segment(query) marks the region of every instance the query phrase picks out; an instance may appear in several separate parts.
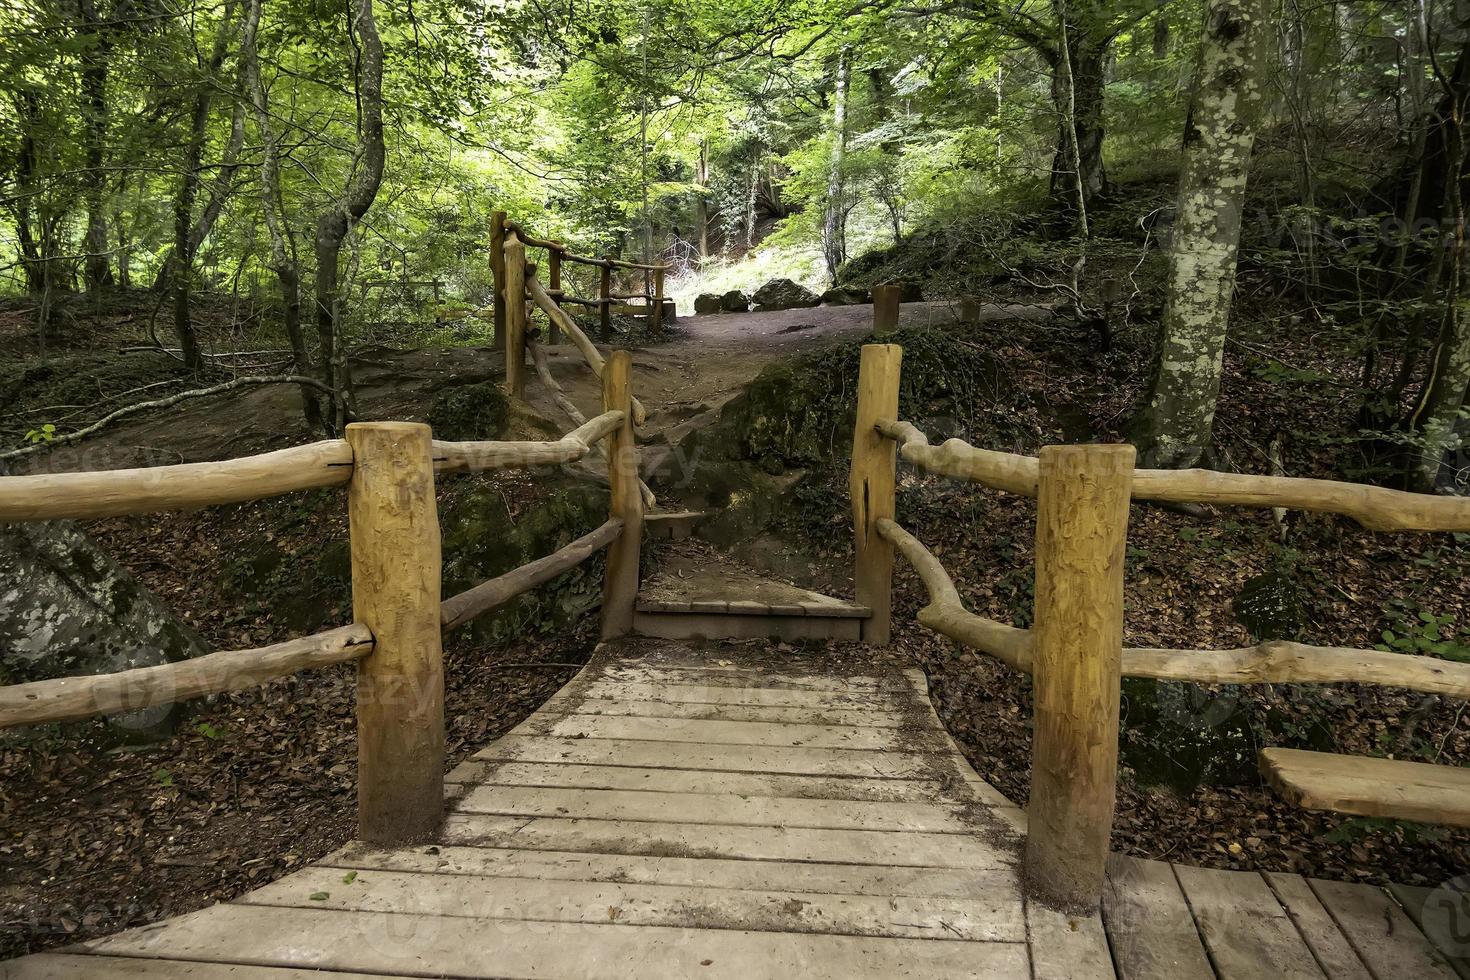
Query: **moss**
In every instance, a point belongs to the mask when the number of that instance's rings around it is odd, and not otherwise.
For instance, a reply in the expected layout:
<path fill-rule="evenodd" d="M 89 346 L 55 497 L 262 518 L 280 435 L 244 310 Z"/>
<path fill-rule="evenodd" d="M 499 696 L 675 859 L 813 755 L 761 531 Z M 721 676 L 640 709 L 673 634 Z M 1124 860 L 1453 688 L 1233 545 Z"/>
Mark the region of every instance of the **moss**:
<path fill-rule="evenodd" d="M 509 423 L 509 401 L 496 383 L 482 382 L 453 388 L 439 395 L 428 412 L 427 419 L 437 438 L 453 441 L 494 440 L 505 432 Z"/>

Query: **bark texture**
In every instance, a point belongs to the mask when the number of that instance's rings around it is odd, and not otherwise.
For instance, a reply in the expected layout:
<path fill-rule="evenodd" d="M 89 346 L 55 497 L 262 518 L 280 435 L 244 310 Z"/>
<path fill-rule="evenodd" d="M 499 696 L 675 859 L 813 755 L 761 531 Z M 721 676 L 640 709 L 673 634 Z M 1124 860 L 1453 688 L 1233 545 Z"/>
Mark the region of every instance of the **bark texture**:
<path fill-rule="evenodd" d="M 1208 5 L 1191 111 L 1186 123 L 1178 205 L 1172 233 L 1165 308 L 1153 382 L 1141 423 L 1139 440 L 1146 465 L 1156 467 L 1187 467 L 1196 464 L 1209 443 L 1219 392 L 1249 166 L 1264 83 L 1261 68 L 1270 27 L 1268 5 L 1262 0 L 1214 0 Z"/>

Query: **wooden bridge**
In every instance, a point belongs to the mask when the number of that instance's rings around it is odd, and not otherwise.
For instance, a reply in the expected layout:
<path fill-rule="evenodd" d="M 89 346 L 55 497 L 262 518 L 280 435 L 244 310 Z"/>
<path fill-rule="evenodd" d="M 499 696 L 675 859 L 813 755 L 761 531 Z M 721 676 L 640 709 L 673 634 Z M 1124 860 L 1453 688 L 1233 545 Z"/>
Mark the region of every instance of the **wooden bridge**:
<path fill-rule="evenodd" d="M 523 249 L 538 242 L 509 224 L 498 280 L 525 286 L 504 291 L 510 387 L 545 360 L 525 329 L 527 295 L 568 335 L 603 381 L 602 412 L 589 418 L 562 393 L 556 399 L 577 426 L 555 442 L 441 442 L 418 423 L 349 425 L 345 438 L 229 462 L 0 478 L 0 521 L 89 518 L 232 502 L 345 484 L 351 529 L 354 623 L 310 637 L 153 668 L 0 687 L 0 727 L 55 722 L 147 707 L 260 684 L 324 664 L 357 663 L 359 841 L 314 865 L 225 904 L 70 948 L 0 964 L 3 979 L 89 977 L 594 977 L 1439 978 L 1467 977 L 1463 895 L 1191 868 L 1109 855 L 1117 760 L 1119 681 L 1125 675 L 1224 683 L 1359 682 L 1470 698 L 1470 666 L 1398 654 L 1277 643 L 1228 652 L 1123 649 L 1123 551 L 1131 500 L 1191 501 L 1335 511 L 1382 530 L 1470 530 L 1470 502 L 1323 481 L 1135 469 L 1131 446 L 1048 446 L 1037 459 L 976 449 L 954 439 L 937 448 L 898 415 L 900 349 L 879 343 L 863 348 L 851 482 L 857 553 L 854 603 L 740 575 L 702 575 L 698 589 L 638 573 L 646 529 L 674 530 L 688 516 L 661 514 L 639 474 L 630 355 L 598 351 L 540 282 Z M 445 776 L 441 635 L 606 550 L 601 645 L 588 667 L 531 718 Z M 443 600 L 434 482 L 441 475 L 573 462 L 600 452 L 607 460 L 609 520 L 556 553 Z M 1031 800 L 1024 814 L 971 771 L 931 709 L 924 677 L 887 648 L 894 557 L 912 562 L 931 594 L 919 622 L 1033 676 L 1036 709 Z M 1024 631 L 970 614 L 941 563 L 896 521 L 896 458 L 928 471 L 1038 498 L 1035 628 Z M 1460 824 L 1470 823 L 1470 782 L 1462 769 L 1267 750 L 1262 765 L 1275 785 L 1303 806 Z M 792 654 L 760 640 L 811 637 L 860 640 Z"/>

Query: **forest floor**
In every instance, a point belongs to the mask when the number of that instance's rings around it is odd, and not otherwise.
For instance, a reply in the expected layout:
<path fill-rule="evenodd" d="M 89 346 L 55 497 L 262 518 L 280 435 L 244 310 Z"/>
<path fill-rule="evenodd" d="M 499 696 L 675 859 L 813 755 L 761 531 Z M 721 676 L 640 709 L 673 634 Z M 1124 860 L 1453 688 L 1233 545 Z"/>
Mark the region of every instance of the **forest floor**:
<path fill-rule="evenodd" d="M 174 737 L 148 746 L 121 746 L 96 723 L 0 738 L 0 956 L 16 955 L 188 911 L 268 881 L 343 844 L 353 830 L 355 761 L 349 669 L 213 699 L 197 708 Z M 1458 702 L 1390 691 L 1276 687 L 1213 693 L 1167 712 L 1157 692 L 1129 691 L 1124 710 L 1134 734 L 1162 715 L 1222 759 L 1203 784 L 1192 786 L 1145 745 L 1126 745 L 1125 760 L 1149 760 L 1162 771 L 1124 770 L 1114 847 L 1136 854 L 1231 868 L 1275 868 L 1343 879 L 1437 883 L 1470 866 L 1470 834 L 1437 828 L 1307 813 L 1284 805 L 1253 777 L 1253 742 L 1269 736 L 1329 739 L 1337 750 L 1470 764 L 1470 727 Z M 1286 570 L 1296 583 L 1305 640 L 1372 647 L 1390 622 L 1412 643 L 1429 642 L 1423 616 L 1434 616 L 1447 637 L 1470 621 L 1470 545 L 1463 536 L 1371 535 L 1332 517 L 1291 515 L 1284 545 L 1268 511 L 1191 516 L 1137 507 L 1129 537 L 1128 643 L 1205 649 L 1248 642 L 1233 608 L 1243 584 L 1266 571 Z M 273 581 L 302 581 L 322 551 L 345 539 L 345 507 L 340 492 L 89 524 L 102 544 L 218 648 L 286 639 L 285 597 L 250 595 L 234 572 L 249 543 L 274 535 L 285 558 Z M 1024 451 L 1089 431 L 1115 437 L 1141 384 L 1140 345 L 1123 336 L 1111 352 L 1090 350 L 1086 335 L 1031 308 L 956 331 L 959 341 L 997 357 L 1007 380 L 979 427 L 995 423 L 994 448 Z M 1231 352 L 1218 432 L 1222 458 L 1250 471 L 1264 471 L 1263 446 L 1284 434 L 1288 473 L 1349 478 L 1338 434 L 1347 431 L 1352 364 L 1330 344 L 1284 336 L 1242 336 Z M 667 343 L 635 349 L 637 389 L 650 410 L 649 441 L 670 444 L 771 364 L 864 335 L 872 316 L 867 306 L 683 319 Z M 1034 508 L 1028 501 L 904 475 L 900 519 L 941 556 L 975 611 L 1027 625 Z M 895 643 L 929 671 L 941 715 L 982 777 L 1024 803 L 1029 762 L 1029 682 L 1001 666 L 932 636 L 910 623 L 923 592 L 909 570 L 899 569 Z M 118 424 L 82 446 L 62 448 L 25 468 L 77 469 L 236 456 L 308 440 L 294 390 L 275 386 L 204 400 Z M 452 759 L 515 725 L 571 676 L 595 642 L 588 625 L 548 636 L 532 630 L 500 645 L 458 637 L 445 643 Z M 136 335 L 132 323 L 88 328 L 52 361 L 94 357 L 99 367 L 0 389 L 8 439 L 50 405 L 81 406 L 177 374 L 165 357 L 93 353 Z M 423 418 L 436 392 L 499 375 L 499 356 L 482 348 L 399 351 L 380 346 L 355 357 L 365 416 Z M 781 528 L 836 579 L 851 561 L 842 473 L 813 476 Z M 553 371 L 584 411 L 597 408 L 597 387 L 569 349 L 552 349 Z M 513 515 L 537 501 L 534 481 L 505 474 L 494 478 Z M 904 308 L 905 325 L 952 322 L 947 304 L 916 304 Z M 515 422 L 531 431 L 565 428 L 538 395 L 532 402 L 546 417 Z M 470 482 L 446 482 L 441 497 Z"/>

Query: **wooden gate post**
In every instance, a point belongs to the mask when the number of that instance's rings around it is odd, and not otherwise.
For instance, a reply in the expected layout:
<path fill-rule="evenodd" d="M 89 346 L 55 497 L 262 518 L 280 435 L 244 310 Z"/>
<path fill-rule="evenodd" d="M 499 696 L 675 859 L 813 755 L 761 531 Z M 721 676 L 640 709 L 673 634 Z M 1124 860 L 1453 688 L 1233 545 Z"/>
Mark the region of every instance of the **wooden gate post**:
<path fill-rule="evenodd" d="M 861 624 L 861 639 L 882 646 L 889 642 L 891 610 L 891 587 L 894 546 L 876 532 L 877 520 L 895 517 L 896 442 L 879 434 L 874 427 L 879 419 L 897 420 L 902 347 L 896 345 L 870 344 L 862 347 L 849 487 L 856 539 L 856 554 L 854 576 L 856 603 L 870 607 L 872 615 Z"/>
<path fill-rule="evenodd" d="M 493 307 L 494 349 L 504 350 L 506 337 L 506 300 L 504 291 L 505 275 L 505 256 L 504 252 L 506 211 L 496 211 L 492 213 L 491 226 L 490 264 L 492 273 Z"/>
<path fill-rule="evenodd" d="M 873 312 L 873 332 L 876 338 L 888 335 L 897 329 L 900 308 L 901 285 L 880 285 L 872 288 Z"/>
<path fill-rule="evenodd" d="M 358 775 L 358 836 L 366 842 L 389 845 L 430 839 L 437 831 L 441 820 L 445 753 L 444 700 L 440 624 L 441 549 L 436 504 L 430 427 L 421 423 L 381 422 L 348 424 L 344 435 L 353 452 L 354 466 L 348 492 L 354 620 L 369 627 L 375 642 L 372 652 L 357 664 Z"/>
<path fill-rule="evenodd" d="M 601 342 L 608 343 L 612 341 L 611 316 L 611 259 L 604 255 L 600 275 L 599 295 L 600 337 Z"/>
<path fill-rule="evenodd" d="M 506 238 L 504 266 L 507 328 L 505 354 L 507 394 L 520 399 L 524 395 L 525 373 L 526 289 L 526 250 L 518 234 L 513 231 Z"/>
<path fill-rule="evenodd" d="M 603 369 L 603 411 L 624 411 L 623 425 L 608 437 L 607 451 L 610 488 L 610 516 L 624 521 L 622 531 L 608 548 L 603 597 L 601 637 L 608 640 L 631 632 L 639 580 L 639 566 L 643 521 L 643 513 L 633 419 L 631 384 L 631 355 L 624 349 L 611 353 Z"/>
<path fill-rule="evenodd" d="M 665 270 L 661 267 L 653 271 L 653 290 L 652 301 L 653 307 L 650 313 L 651 336 L 656 338 L 662 336 L 662 326 Z"/>
<path fill-rule="evenodd" d="M 1103 887 L 1116 794 L 1125 549 L 1135 451 L 1130 445 L 1047 446 L 1040 451 L 1033 642 L 1033 757 L 1026 854 L 1027 881 L 1035 898 L 1062 907 L 1097 908 Z"/>

